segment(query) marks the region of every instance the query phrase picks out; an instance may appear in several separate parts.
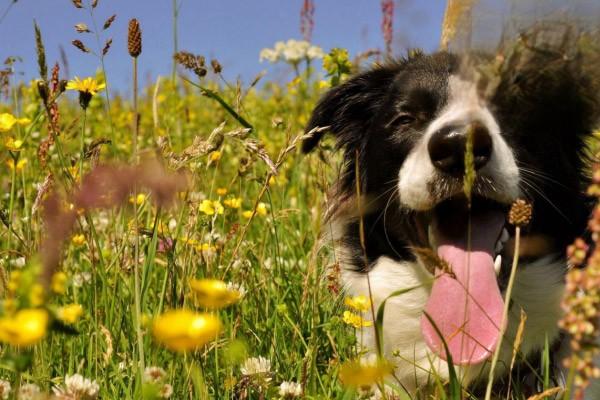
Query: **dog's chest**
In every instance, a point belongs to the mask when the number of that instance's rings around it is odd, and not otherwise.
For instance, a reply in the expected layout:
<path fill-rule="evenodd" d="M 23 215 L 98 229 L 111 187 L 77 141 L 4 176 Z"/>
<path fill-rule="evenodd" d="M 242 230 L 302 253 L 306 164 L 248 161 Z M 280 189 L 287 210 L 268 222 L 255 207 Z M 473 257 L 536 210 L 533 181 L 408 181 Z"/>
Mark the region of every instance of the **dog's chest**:
<path fill-rule="evenodd" d="M 407 389 L 412 392 L 432 379 L 431 374 L 435 374 L 444 379 L 447 378 L 447 365 L 430 350 L 425 343 L 421 331 L 421 318 L 431 290 L 432 276 L 417 262 L 393 260 L 387 257 L 380 257 L 375 263 L 368 276 L 363 272 L 355 272 L 349 268 L 342 271 L 342 278 L 348 294 L 372 296 L 376 311 L 386 298 L 383 331 L 383 346 L 386 357 L 396 365 L 396 375 Z M 546 337 L 550 343 L 558 336 L 557 322 L 561 315 L 560 303 L 563 291 L 563 281 L 564 261 L 555 261 L 555 257 L 548 256 L 528 265 L 520 266 L 516 277 L 508 323 L 500 356 L 500 365 L 510 365 L 517 329 L 522 318 L 521 309 L 526 316 L 525 327 L 520 349 L 524 356 L 543 348 Z M 485 376 L 486 362 L 481 364 L 457 368 L 465 384 L 481 376 Z M 357 336 L 363 348 L 371 352 L 375 350 L 374 331 L 372 327 L 366 327 Z M 405 289 L 411 289 L 392 298 L 391 295 Z M 498 370 L 499 375 L 506 372 L 501 366 Z M 368 312 L 364 319 L 372 320 Z"/>

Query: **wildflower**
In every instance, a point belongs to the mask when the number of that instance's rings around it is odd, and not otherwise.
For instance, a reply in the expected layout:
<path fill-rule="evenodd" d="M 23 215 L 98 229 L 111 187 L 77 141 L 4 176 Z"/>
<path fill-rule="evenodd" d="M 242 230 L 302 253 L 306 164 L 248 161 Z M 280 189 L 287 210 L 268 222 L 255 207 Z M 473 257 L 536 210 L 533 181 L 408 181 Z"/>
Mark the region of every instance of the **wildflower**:
<path fill-rule="evenodd" d="M 261 356 L 258 357 L 253 357 L 246 359 L 240 368 L 241 374 L 249 379 L 261 389 L 268 386 L 272 380 L 271 375 L 271 361 Z"/>
<path fill-rule="evenodd" d="M 203 256 L 207 258 L 211 258 L 216 254 L 216 250 L 217 250 L 215 246 L 209 243 L 201 243 L 196 246 L 196 250 L 202 253 Z"/>
<path fill-rule="evenodd" d="M 10 130 L 17 123 L 17 119 L 11 114 L 7 113 L 1 113 L 0 116 L 0 132 L 6 132 Z"/>
<path fill-rule="evenodd" d="M 268 213 L 267 206 L 265 203 L 261 202 L 259 202 L 256 208 L 256 213 L 260 216 L 266 216 Z"/>
<path fill-rule="evenodd" d="M 8 381 L 4 380 L 0 380 L 0 399 L 4 400 L 8 400 L 11 390 L 11 385 Z"/>
<path fill-rule="evenodd" d="M 209 156 L 210 161 L 215 162 L 220 160 L 222 155 L 223 154 L 219 151 L 214 151 L 210 153 Z"/>
<path fill-rule="evenodd" d="M 161 382 L 165 379 L 166 375 L 166 372 L 162 368 L 154 366 L 149 366 L 151 367 L 146 367 L 143 374 L 143 380 L 144 382 L 153 383 L 157 383 Z"/>
<path fill-rule="evenodd" d="M 34 307 L 38 307 L 44 304 L 46 296 L 45 290 L 43 286 L 39 283 L 34 283 L 36 284 L 33 284 L 29 292 L 29 301 L 31 306 Z"/>
<path fill-rule="evenodd" d="M 182 352 L 198 348 L 215 339 L 221 330 L 222 324 L 215 316 L 208 314 L 195 313 L 189 310 L 181 309 L 168 311 L 163 314 L 156 319 L 153 324 L 153 334 L 156 340 L 161 343 L 169 349 Z"/>
<path fill-rule="evenodd" d="M 132 197 L 134 196 L 130 196 L 129 201 L 131 204 L 142 205 L 146 200 L 146 195 L 142 193 L 140 193 L 136 195 L 138 196 Z"/>
<path fill-rule="evenodd" d="M 340 370 L 340 379 L 344 385 L 355 387 L 365 388 L 382 381 L 387 375 L 391 373 L 393 369 L 390 363 L 385 360 L 380 359 L 373 355 L 371 357 L 358 361 L 356 360 L 347 362 L 343 364 Z"/>
<path fill-rule="evenodd" d="M 359 328 L 372 326 L 372 321 L 366 321 L 359 315 L 353 313 L 349 311 L 344 311 L 343 316 L 343 321 L 347 324 L 352 326 L 355 328 L 359 329 Z"/>
<path fill-rule="evenodd" d="M 575 266 L 579 266 L 583 264 L 585 260 L 589 247 L 583 239 L 577 238 L 572 245 L 567 246 L 567 256 L 570 264 Z"/>
<path fill-rule="evenodd" d="M 240 300 L 241 294 L 239 290 L 227 285 L 226 283 L 220 280 L 212 279 L 192 279 L 189 284 L 191 289 L 193 292 L 193 297 L 196 305 L 208 308 L 215 309 L 226 307 Z"/>
<path fill-rule="evenodd" d="M 75 77 L 74 80 L 68 81 L 66 88 L 68 90 L 77 90 L 79 93 L 79 102 L 82 108 L 86 109 L 92 97 L 105 88 L 105 83 L 98 83 L 94 78 L 90 77 L 81 80 L 77 77 Z"/>
<path fill-rule="evenodd" d="M 14 160 L 11 158 L 6 161 L 6 164 L 11 171 L 16 169 L 16 172 L 21 172 L 27 164 L 29 159 L 25 158 L 21 158 L 17 161 L 16 166 Z"/>
<path fill-rule="evenodd" d="M 159 397 L 165 399 L 170 398 L 173 393 L 173 389 L 171 385 L 169 384 L 164 384 L 159 392 Z"/>
<path fill-rule="evenodd" d="M 217 188 L 216 191 L 217 195 L 222 196 L 226 195 L 228 191 L 226 188 Z"/>
<path fill-rule="evenodd" d="M 301 397 L 302 393 L 302 388 L 301 384 L 295 382 L 285 381 L 280 384 L 279 389 L 279 394 L 282 398 L 286 399 L 297 398 Z"/>
<path fill-rule="evenodd" d="M 79 247 L 85 244 L 86 242 L 85 236 L 82 234 L 75 234 L 71 239 L 72 244 L 78 247 Z"/>
<path fill-rule="evenodd" d="M 57 317 L 63 322 L 71 325 L 76 323 L 83 314 L 83 307 L 79 304 L 72 304 L 59 308 L 57 312 Z"/>
<path fill-rule="evenodd" d="M 370 299 L 363 295 L 358 295 L 360 296 L 350 297 L 346 297 L 345 300 L 345 304 L 349 307 L 355 310 L 360 312 L 364 312 L 368 310 L 371 304 Z"/>
<path fill-rule="evenodd" d="M 70 375 L 65 377 L 64 387 L 54 387 L 53 391 L 57 398 L 67 400 L 75 399 L 82 400 L 93 400 L 98 397 L 99 387 L 96 381 L 85 378 L 79 374 Z"/>
<path fill-rule="evenodd" d="M 23 141 L 19 139 L 16 139 L 12 137 L 8 137 L 5 141 L 5 147 L 9 150 L 15 152 L 21 151 L 22 149 Z"/>
<path fill-rule="evenodd" d="M 37 343 L 46 335 L 48 322 L 48 315 L 46 311 L 41 309 L 24 309 L 19 311 L 14 315 L 10 317 L 5 317 L 0 319 L 0 341 L 16 346 L 31 346 Z"/>
<path fill-rule="evenodd" d="M 19 400 L 35 400 L 39 399 L 41 392 L 40 387 L 33 383 L 28 383 L 20 386 L 18 391 L 17 398 Z"/>
<path fill-rule="evenodd" d="M 240 208 L 242 203 L 242 199 L 238 197 L 238 198 L 231 197 L 229 198 L 224 200 L 223 203 L 226 206 L 233 209 L 238 209 Z"/>
<path fill-rule="evenodd" d="M 201 203 L 199 207 L 199 210 L 205 214 L 208 215 L 223 214 L 224 210 L 224 209 L 220 202 L 218 201 L 213 201 L 206 199 L 201 202 Z"/>
<path fill-rule="evenodd" d="M 52 291 L 57 294 L 64 294 L 66 291 L 67 275 L 63 272 L 56 272 L 52 277 L 50 286 Z"/>
<path fill-rule="evenodd" d="M 91 274 L 88 272 L 82 272 L 80 273 L 74 274 L 73 279 L 73 285 L 76 287 L 82 287 L 85 283 L 89 283 L 91 280 Z"/>

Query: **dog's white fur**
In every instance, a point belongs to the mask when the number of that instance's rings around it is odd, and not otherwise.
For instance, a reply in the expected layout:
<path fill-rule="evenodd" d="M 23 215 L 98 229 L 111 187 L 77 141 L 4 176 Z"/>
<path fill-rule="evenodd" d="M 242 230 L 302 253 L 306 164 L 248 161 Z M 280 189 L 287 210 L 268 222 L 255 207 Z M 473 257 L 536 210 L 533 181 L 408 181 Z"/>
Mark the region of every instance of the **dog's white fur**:
<path fill-rule="evenodd" d="M 394 292 L 405 288 L 418 287 L 413 290 L 389 299 L 386 303 L 384 318 L 384 351 L 387 356 L 396 366 L 395 374 L 409 392 L 414 393 L 420 387 L 434 379 L 431 374 L 435 374 L 444 379 L 448 379 L 448 370 L 446 362 L 437 357 L 426 345 L 422 336 L 420 326 L 422 313 L 430 293 L 432 276 L 419 262 L 398 262 L 386 257 L 381 257 L 369 273 L 372 297 L 376 311 L 383 300 Z M 506 372 L 505 366 L 510 365 L 517 330 L 521 317 L 521 309 L 526 313 L 527 319 L 520 349 L 524 355 L 538 349 L 545 335 L 551 343 L 558 335 L 557 321 L 560 317 L 560 303 L 564 289 L 563 277 L 564 261 L 555 261 L 556 257 L 548 256 L 531 264 L 519 267 L 512 296 L 513 304 L 509 313 L 509 320 L 497 368 L 498 375 Z M 366 273 L 345 270 L 342 276 L 348 295 L 370 295 Z M 465 367 L 455 367 L 465 385 L 480 376 L 487 377 L 486 369 L 489 363 Z M 362 341 L 362 346 L 371 351 L 375 350 L 374 329 L 367 326 L 358 336 Z"/>

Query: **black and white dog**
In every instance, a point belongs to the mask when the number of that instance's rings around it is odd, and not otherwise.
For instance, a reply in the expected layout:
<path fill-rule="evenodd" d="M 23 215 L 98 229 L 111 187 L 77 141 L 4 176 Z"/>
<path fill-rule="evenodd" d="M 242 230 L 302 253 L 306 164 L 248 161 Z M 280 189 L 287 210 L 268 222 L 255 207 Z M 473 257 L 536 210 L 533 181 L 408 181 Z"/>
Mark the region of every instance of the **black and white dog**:
<path fill-rule="evenodd" d="M 405 59 L 373 68 L 330 90 L 316 106 L 307 130 L 328 126 L 344 156 L 343 170 L 328 203 L 329 238 L 342 262 L 342 280 L 349 295 L 371 295 L 376 309 L 393 291 L 417 286 L 418 288 L 387 301 L 383 332 L 385 355 L 396 364 L 395 376 L 411 394 L 433 380 L 432 374 L 446 378 L 448 370 L 441 339 L 424 315 L 425 310 L 440 329 L 465 386 L 487 376 L 486 369 L 501 335 L 503 299 L 514 248 L 514 230 L 506 221 L 508 207 L 517 198 L 527 198 L 533 205 L 533 217 L 521 240 L 519 264 L 497 370 L 499 377 L 508 372 L 522 309 L 527 318 L 520 348 L 523 360 L 544 348 L 545 339 L 554 344 L 561 337 L 557 322 L 561 317 L 561 304 L 566 269 L 565 247 L 584 231 L 591 204 L 584 194 L 587 183 L 585 141 L 596 121 L 597 103 L 579 64 L 541 52 L 498 72 L 493 90 L 485 89 L 464 57 L 442 52 L 431 55 L 416 53 Z M 471 135 L 475 173 L 470 210 L 463 192 L 464 158 L 468 131 Z M 451 265 L 451 271 L 430 268 L 417 249 L 429 248 Z M 375 350 L 373 328 L 364 328 L 361 336 L 366 347 Z M 304 140 L 303 152 L 314 150 L 325 131 Z M 364 225 L 364 249 L 361 243 L 360 220 Z M 360 189 L 360 208 L 356 196 Z"/>

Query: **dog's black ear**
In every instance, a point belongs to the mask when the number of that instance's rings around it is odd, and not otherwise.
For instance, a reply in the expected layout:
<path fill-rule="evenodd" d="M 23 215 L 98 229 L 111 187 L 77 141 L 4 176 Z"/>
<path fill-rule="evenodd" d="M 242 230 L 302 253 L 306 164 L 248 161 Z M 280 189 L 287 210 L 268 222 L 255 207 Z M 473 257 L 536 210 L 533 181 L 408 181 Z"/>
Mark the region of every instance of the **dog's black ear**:
<path fill-rule="evenodd" d="M 400 65 L 395 65 L 382 66 L 355 76 L 348 81 L 328 91 L 320 100 L 314 110 L 305 132 L 309 132 L 317 127 L 330 127 L 326 130 L 316 132 L 302 142 L 302 151 L 307 154 L 315 147 L 326 132 L 330 132 L 337 136 L 338 147 L 344 147 L 356 141 L 367 129 L 378 109 L 384 102 L 389 88 L 395 76 L 400 71 Z"/>

